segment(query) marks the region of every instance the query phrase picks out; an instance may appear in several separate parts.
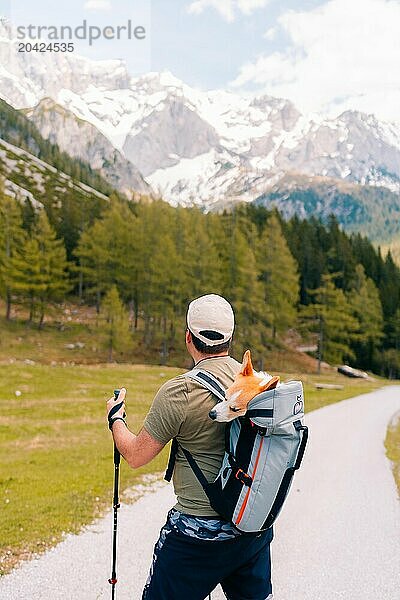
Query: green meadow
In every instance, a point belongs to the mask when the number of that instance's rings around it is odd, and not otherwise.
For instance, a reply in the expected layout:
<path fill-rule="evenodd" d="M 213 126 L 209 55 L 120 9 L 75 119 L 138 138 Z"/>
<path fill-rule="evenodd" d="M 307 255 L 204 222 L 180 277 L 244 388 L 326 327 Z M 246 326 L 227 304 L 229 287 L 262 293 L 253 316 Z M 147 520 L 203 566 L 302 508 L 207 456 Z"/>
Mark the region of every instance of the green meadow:
<path fill-rule="evenodd" d="M 33 365 L 16 362 L 0 365 L 0 521 L 0 568 L 3 575 L 21 560 L 45 549 L 61 540 L 65 533 L 78 531 L 111 506 L 113 474 L 112 439 L 106 423 L 105 402 L 112 394 L 113 388 L 124 386 L 128 389 L 127 402 L 128 424 L 135 433 L 139 430 L 156 390 L 167 380 L 182 371 L 171 367 L 131 365 L 61 366 Z M 380 387 L 383 381 L 370 382 L 350 380 L 332 372 L 319 376 L 309 374 L 300 376 L 305 384 L 307 409 L 311 410 Z M 123 463 L 121 471 L 121 491 L 126 490 L 143 479 L 144 474 L 163 472 L 167 459 L 167 448 L 150 464 L 134 472 Z M 344 384 L 344 390 L 315 390 L 315 381 Z M 300 377 L 292 372 L 284 377 Z"/>
<path fill-rule="evenodd" d="M 112 439 L 106 424 L 105 403 L 116 387 L 124 385 L 129 389 L 128 403 L 129 424 L 133 431 L 138 430 L 155 391 L 164 381 L 179 371 L 171 368 L 102 365 L 98 366 L 53 367 L 49 366 L 12 364 L 0 366 L 0 520 L 1 524 L 0 545 L 1 567 L 3 572 L 21 558 L 40 550 L 60 540 L 64 532 L 75 532 L 102 512 L 111 501 L 111 491 L 113 474 Z M 121 485 L 123 489 L 133 485 L 145 472 L 162 470 L 166 459 L 163 453 L 150 466 L 134 472 L 126 467 L 122 468 Z M 20 397 L 15 396 L 16 391 L 22 392 Z"/>

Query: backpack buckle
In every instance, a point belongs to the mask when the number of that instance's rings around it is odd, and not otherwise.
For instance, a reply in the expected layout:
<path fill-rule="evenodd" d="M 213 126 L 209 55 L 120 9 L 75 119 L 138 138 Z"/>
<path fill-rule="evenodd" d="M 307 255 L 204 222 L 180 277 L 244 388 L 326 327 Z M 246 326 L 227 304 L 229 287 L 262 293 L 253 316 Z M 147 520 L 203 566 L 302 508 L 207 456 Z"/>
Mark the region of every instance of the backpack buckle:
<path fill-rule="evenodd" d="M 249 487 L 251 487 L 253 481 L 251 476 L 246 473 L 241 469 L 240 468 L 236 470 L 235 477 L 237 479 L 243 484 Z"/>

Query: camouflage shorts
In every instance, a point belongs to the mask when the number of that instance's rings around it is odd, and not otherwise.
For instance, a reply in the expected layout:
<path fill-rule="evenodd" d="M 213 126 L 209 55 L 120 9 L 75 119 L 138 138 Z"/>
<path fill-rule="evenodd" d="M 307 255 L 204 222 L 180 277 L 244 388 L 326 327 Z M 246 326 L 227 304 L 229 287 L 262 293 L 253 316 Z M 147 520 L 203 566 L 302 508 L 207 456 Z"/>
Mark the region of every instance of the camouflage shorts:
<path fill-rule="evenodd" d="M 216 518 L 205 518 L 187 515 L 175 509 L 171 509 L 168 514 L 167 525 L 176 532 L 198 539 L 209 541 L 225 541 L 242 535 L 230 522 Z"/>

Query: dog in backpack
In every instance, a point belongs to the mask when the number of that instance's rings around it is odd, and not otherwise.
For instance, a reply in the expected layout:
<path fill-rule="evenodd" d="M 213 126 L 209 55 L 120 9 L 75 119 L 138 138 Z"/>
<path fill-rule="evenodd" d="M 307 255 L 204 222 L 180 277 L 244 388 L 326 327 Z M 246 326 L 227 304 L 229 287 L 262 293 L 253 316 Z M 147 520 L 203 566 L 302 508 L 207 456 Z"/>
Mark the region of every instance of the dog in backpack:
<path fill-rule="evenodd" d="M 248 405 L 253 398 L 262 392 L 276 388 L 280 381 L 279 376 L 272 376 L 267 373 L 254 371 L 251 359 L 250 351 L 246 350 L 243 357 L 242 366 L 233 383 L 226 391 L 225 397 L 225 401 L 218 403 L 209 413 L 209 417 L 214 420 L 220 422 L 228 422 L 245 414 L 247 410 Z"/>

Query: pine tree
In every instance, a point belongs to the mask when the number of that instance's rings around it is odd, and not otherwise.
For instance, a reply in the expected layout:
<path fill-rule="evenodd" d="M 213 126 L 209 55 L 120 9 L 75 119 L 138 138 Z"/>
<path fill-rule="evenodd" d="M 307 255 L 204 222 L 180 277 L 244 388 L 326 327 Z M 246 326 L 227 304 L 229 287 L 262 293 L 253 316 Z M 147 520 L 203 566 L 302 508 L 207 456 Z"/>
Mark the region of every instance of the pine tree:
<path fill-rule="evenodd" d="M 127 349 L 131 340 L 129 329 L 129 316 L 121 300 L 116 286 L 114 284 L 106 293 L 102 301 L 100 313 L 101 318 L 100 331 L 102 335 L 104 344 L 108 352 L 108 361 L 112 363 L 114 352 L 123 351 Z"/>
<path fill-rule="evenodd" d="M 290 250 L 298 265 L 300 277 L 300 300 L 302 304 L 309 304 L 312 300 L 308 290 L 316 289 L 321 285 L 322 279 L 322 275 L 328 271 L 327 264 L 327 260 L 329 248 L 329 238 L 328 233 L 322 223 L 315 218 L 300 221 L 297 217 L 293 217 L 288 224 L 284 224 L 284 229 L 287 243 Z"/>
<path fill-rule="evenodd" d="M 340 228 L 336 217 L 332 215 L 329 220 L 328 228 L 329 244 L 329 249 L 327 253 L 327 267 L 329 272 L 335 274 L 334 280 L 337 287 L 345 290 L 349 290 L 355 271 L 356 265 L 350 241 L 348 237 Z"/>
<path fill-rule="evenodd" d="M 321 287 L 310 292 L 315 301 L 311 304 L 302 308 L 301 316 L 311 322 L 309 327 L 318 333 L 319 339 L 319 364 L 318 371 L 322 360 L 335 363 L 339 363 L 346 359 L 354 359 L 355 355 L 351 346 L 353 341 L 357 341 L 359 334 L 359 323 L 354 314 L 351 306 L 343 291 L 335 286 L 333 280 L 335 274 L 323 275 Z"/>
<path fill-rule="evenodd" d="M 400 303 L 400 270 L 393 260 L 390 250 L 389 251 L 383 264 L 381 279 L 379 285 L 380 295 L 385 318 L 390 319 L 396 312 Z"/>
<path fill-rule="evenodd" d="M 393 348 L 390 348 L 383 353 L 382 358 L 382 363 L 384 374 L 390 379 L 400 379 L 400 351 Z"/>
<path fill-rule="evenodd" d="M 297 315 L 296 307 L 299 299 L 299 278 L 297 264 L 289 250 L 277 217 L 274 213 L 268 221 L 258 241 L 256 254 L 257 258 L 257 264 L 263 286 L 265 301 L 272 325 L 273 337 L 294 325 Z"/>
<path fill-rule="evenodd" d="M 390 339 L 389 337 L 390 342 L 396 350 L 400 351 L 400 306 L 391 320 L 389 324 L 390 326 Z"/>
<path fill-rule="evenodd" d="M 357 357 L 359 365 L 365 368 L 372 367 L 374 356 L 379 348 L 384 336 L 383 331 L 383 313 L 378 290 L 372 280 L 366 277 L 364 269 L 359 263 L 356 268 L 356 273 L 352 288 L 348 295 L 349 302 L 353 310 L 355 316 L 359 323 L 359 330 L 357 338 L 353 344 L 353 348 Z"/>

